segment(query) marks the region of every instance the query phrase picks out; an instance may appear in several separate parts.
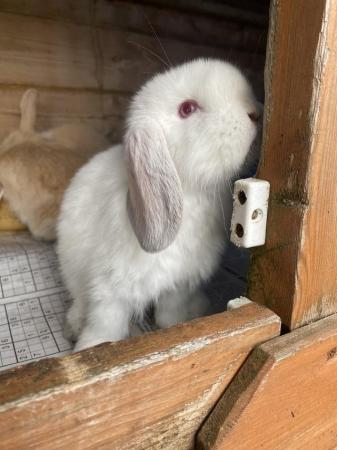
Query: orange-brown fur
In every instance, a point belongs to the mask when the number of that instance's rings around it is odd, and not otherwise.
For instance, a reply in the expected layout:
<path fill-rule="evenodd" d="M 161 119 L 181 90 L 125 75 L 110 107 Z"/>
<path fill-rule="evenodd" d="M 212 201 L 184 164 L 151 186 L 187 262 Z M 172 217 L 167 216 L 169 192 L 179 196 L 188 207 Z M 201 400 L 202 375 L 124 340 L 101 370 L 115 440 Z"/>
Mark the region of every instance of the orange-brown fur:
<path fill-rule="evenodd" d="M 12 210 L 23 223 L 27 225 L 34 236 L 40 239 L 53 240 L 56 236 L 55 226 L 63 194 L 70 180 L 80 166 L 84 164 L 93 154 L 106 148 L 109 144 L 104 137 L 86 126 L 78 125 L 67 125 L 40 134 L 34 131 L 36 91 L 31 89 L 24 94 L 21 104 L 22 119 L 21 120 L 20 129 L 10 134 L 0 146 L 0 182 L 2 186 L 2 195 L 8 202 Z"/>

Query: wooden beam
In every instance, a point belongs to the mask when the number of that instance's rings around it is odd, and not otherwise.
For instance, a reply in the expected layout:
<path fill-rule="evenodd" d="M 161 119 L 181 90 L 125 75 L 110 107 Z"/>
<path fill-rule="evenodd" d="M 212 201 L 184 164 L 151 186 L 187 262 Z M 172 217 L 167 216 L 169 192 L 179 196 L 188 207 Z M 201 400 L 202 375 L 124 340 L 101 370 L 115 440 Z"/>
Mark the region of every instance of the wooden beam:
<path fill-rule="evenodd" d="M 255 24 L 264 26 L 268 21 L 268 0 L 260 0 L 258 8 L 246 7 L 242 1 L 236 0 L 230 5 L 224 1 L 185 0 L 176 0 L 173 2 L 170 0 L 145 0 L 147 3 L 169 8 L 174 4 L 174 8 L 182 10 L 196 12 L 200 14 L 207 14 L 214 15 L 218 17 L 223 17 L 243 23 Z"/>
<path fill-rule="evenodd" d="M 189 449 L 193 447 L 195 433 L 249 353 L 254 346 L 279 334 L 280 322 L 278 317 L 265 308 L 255 304 L 250 304 L 233 311 L 200 319 L 165 330 L 113 344 L 105 344 L 64 358 L 44 360 L 13 370 L 9 370 L 0 374 L 0 422 L 1 446 L 7 450 L 22 448 L 62 449 L 71 447 L 82 448 L 139 449 L 180 448 Z"/>
<path fill-rule="evenodd" d="M 120 7 L 132 8 L 137 7 L 140 12 L 143 10 L 147 16 L 152 3 L 166 16 L 174 11 L 181 12 L 186 10 L 191 17 L 194 14 L 199 16 L 202 20 L 211 18 L 229 19 L 232 23 L 235 21 L 242 24 L 242 22 L 256 26 L 264 27 L 268 21 L 268 6 L 269 0 L 228 0 L 225 2 L 207 2 L 200 0 L 177 0 L 173 2 L 168 0 L 144 0 L 141 2 L 134 0 L 80 0 L 48 0 L 48 3 L 44 0 L 1 0 L 1 10 L 8 12 L 25 15 L 48 18 L 65 22 L 88 24 L 92 23 L 92 19 L 91 12 L 96 10 L 98 4 L 98 10 Z M 121 22 L 125 18 L 121 13 Z M 143 15 L 144 24 L 147 24 L 144 15 Z M 102 19 L 107 23 L 107 16 Z"/>
<path fill-rule="evenodd" d="M 42 86 L 46 88 L 58 88 L 133 92 L 152 75 L 167 68 L 167 62 L 160 46 L 150 30 L 148 35 L 110 28 L 104 28 L 50 20 L 42 18 L 1 12 L 0 3 L 0 43 L 1 61 L 0 84 L 9 86 L 22 85 Z M 228 47 L 224 48 L 187 42 L 166 38 L 161 40 L 173 65 L 198 57 L 212 57 L 229 59 L 247 70 L 261 72 L 264 64 L 264 55 L 245 51 L 234 50 Z"/>
<path fill-rule="evenodd" d="M 337 323 L 337 314 L 267 342 L 255 349 L 234 379 L 198 434 L 197 443 L 197 450 L 222 450 L 319 449 L 331 449 L 337 446 Z"/>
<path fill-rule="evenodd" d="M 162 50 L 154 37 L 128 32 L 111 29 L 101 29 L 97 31 L 102 57 L 102 81 L 104 89 L 115 90 L 130 92 L 139 88 L 150 76 L 167 69 L 167 62 Z M 200 57 L 210 57 L 228 60 L 252 72 L 262 73 L 264 65 L 264 55 L 218 47 L 187 43 L 178 40 L 162 38 L 161 42 L 172 64 L 176 65 Z"/>
<path fill-rule="evenodd" d="M 182 11 L 173 4 L 164 9 L 160 5 L 156 6 L 149 5 L 145 3 L 133 2 L 98 0 L 95 4 L 95 25 L 101 27 L 107 27 L 117 30 L 125 30 L 154 36 L 154 30 L 160 39 L 167 38 L 206 46 L 227 48 L 232 50 L 236 49 L 252 53 L 253 55 L 260 54 L 265 55 L 266 42 L 268 27 L 267 20 L 264 27 L 248 24 L 244 24 L 239 21 L 217 15 L 211 16 L 191 11 Z M 158 53 L 163 56 L 162 50 L 158 44 Z"/>
<path fill-rule="evenodd" d="M 20 15 L 34 16 L 38 17 L 47 18 L 64 22 L 69 22 L 87 24 L 92 23 L 91 14 L 91 10 L 93 6 L 93 0 L 81 0 L 80 2 L 77 0 L 47 0 L 49 1 L 41 0 L 1 0 L 0 5 L 0 11 L 14 13 Z"/>
<path fill-rule="evenodd" d="M 248 296 L 253 300 L 263 303 L 275 311 L 286 325 L 292 329 L 337 311 L 337 279 L 336 275 L 337 257 L 336 233 L 337 221 L 337 93 L 337 0 L 279 0 L 272 2 L 266 70 L 266 101 L 264 133 L 263 159 L 258 176 L 271 182 L 271 193 L 266 246 L 254 251 Z"/>

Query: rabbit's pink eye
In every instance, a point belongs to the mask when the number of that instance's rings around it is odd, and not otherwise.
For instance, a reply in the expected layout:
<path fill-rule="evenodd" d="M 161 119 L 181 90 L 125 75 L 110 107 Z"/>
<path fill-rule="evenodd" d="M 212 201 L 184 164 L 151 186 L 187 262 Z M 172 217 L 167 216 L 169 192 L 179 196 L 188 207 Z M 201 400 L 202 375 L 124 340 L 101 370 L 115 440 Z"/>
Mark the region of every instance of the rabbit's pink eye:
<path fill-rule="evenodd" d="M 179 114 L 181 118 L 186 118 L 199 109 L 199 106 L 197 102 L 193 100 L 185 100 L 179 107 Z"/>

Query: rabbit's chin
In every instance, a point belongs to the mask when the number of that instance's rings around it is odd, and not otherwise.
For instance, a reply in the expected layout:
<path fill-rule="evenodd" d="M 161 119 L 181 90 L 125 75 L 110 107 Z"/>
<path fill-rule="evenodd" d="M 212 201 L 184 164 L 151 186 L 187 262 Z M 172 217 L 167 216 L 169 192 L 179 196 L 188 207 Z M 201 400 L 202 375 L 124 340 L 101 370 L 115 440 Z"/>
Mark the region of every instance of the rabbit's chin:
<path fill-rule="evenodd" d="M 243 152 L 239 160 L 236 154 L 236 158 L 228 157 L 228 152 L 219 149 L 216 153 L 209 152 L 209 159 L 205 162 L 193 160 L 180 166 L 178 170 L 183 186 L 189 187 L 195 191 L 203 190 L 202 191 L 208 190 L 212 191 L 216 188 L 221 188 L 221 186 L 227 186 L 230 181 L 236 178 L 244 171 L 248 170 L 248 166 L 256 160 L 248 158 L 249 151 Z"/>

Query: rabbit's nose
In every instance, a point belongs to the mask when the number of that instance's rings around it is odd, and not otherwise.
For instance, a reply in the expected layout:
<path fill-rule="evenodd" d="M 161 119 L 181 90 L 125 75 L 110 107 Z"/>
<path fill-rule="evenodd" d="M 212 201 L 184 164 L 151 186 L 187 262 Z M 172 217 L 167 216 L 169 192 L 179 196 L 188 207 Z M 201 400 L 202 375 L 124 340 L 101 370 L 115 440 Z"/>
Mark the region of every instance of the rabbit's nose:
<path fill-rule="evenodd" d="M 249 118 L 254 122 L 258 122 L 260 120 L 262 113 L 259 111 L 254 111 L 250 113 L 248 113 Z"/>
<path fill-rule="evenodd" d="M 262 116 L 263 112 L 264 105 L 262 103 L 258 102 L 257 101 L 252 112 L 248 113 L 249 118 L 254 122 L 256 123 L 259 122 Z"/>

